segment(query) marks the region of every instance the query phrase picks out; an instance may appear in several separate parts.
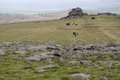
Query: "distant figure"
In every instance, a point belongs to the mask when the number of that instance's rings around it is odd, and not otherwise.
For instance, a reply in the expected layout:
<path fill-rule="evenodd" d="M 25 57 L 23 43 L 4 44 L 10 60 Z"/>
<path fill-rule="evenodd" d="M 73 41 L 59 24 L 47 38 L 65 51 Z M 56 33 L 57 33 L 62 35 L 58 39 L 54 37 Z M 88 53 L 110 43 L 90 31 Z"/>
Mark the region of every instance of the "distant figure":
<path fill-rule="evenodd" d="M 69 25 L 70 27 L 70 23 L 71 22 L 67 23 L 66 24 L 67 27 Z"/>
<path fill-rule="evenodd" d="M 79 25 L 77 23 L 74 25 Z"/>
<path fill-rule="evenodd" d="M 90 18 L 94 20 L 95 18 L 96 17 L 92 17 Z"/>
<path fill-rule="evenodd" d="M 87 24 L 87 19 L 86 22 Z"/>
<path fill-rule="evenodd" d="M 77 23 L 73 23 L 72 25 L 79 25 Z"/>
<path fill-rule="evenodd" d="M 73 35 L 76 37 L 78 34 L 78 32 L 73 32 Z"/>

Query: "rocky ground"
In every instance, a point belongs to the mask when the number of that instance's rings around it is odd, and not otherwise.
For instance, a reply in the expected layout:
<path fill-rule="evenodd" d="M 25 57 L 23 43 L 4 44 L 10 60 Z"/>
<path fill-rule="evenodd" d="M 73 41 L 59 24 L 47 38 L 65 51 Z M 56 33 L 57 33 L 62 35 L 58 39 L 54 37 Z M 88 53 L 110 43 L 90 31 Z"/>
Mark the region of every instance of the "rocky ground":
<path fill-rule="evenodd" d="M 60 45 L 56 44 L 53 42 L 40 43 L 24 41 L 20 41 L 12 43 L 10 42 L 5 42 L 0 44 L 0 57 L 10 55 L 11 57 L 12 58 L 22 60 L 20 59 L 24 59 L 28 61 L 37 61 L 35 62 L 41 61 L 45 61 L 50 64 L 48 65 L 36 68 L 35 71 L 41 73 L 46 71 L 46 69 L 48 69 L 52 68 L 57 67 L 61 64 L 63 64 L 65 63 L 76 66 L 82 66 L 82 65 L 86 66 L 90 66 L 95 67 L 101 69 L 102 69 L 105 67 L 113 68 L 111 67 L 118 68 L 120 65 L 120 60 L 119 62 L 120 56 L 120 45 L 118 44 L 110 43 L 112 44 L 72 44 L 68 46 Z M 80 73 L 72 74 L 68 75 L 65 79 L 64 77 L 63 80 L 69 80 L 68 78 L 73 79 L 71 78 L 76 78 L 84 80 L 88 80 L 91 75 L 90 76 L 89 71 L 86 72 L 88 73 Z M 110 72 L 106 72 L 105 76 L 100 76 L 100 79 L 98 80 L 107 80 L 107 77 L 111 76 L 114 74 Z M 55 62 L 57 59 L 60 63 L 60 64 L 56 64 Z M 22 58 L 18 55 L 23 55 L 24 57 Z"/>

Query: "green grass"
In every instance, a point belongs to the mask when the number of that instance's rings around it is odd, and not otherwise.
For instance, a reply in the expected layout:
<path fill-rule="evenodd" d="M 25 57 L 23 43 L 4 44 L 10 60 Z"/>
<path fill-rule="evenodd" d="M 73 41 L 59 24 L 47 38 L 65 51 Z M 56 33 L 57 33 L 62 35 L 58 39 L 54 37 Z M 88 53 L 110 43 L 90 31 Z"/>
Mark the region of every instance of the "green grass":
<path fill-rule="evenodd" d="M 72 43 L 82 43 L 86 44 L 95 43 L 120 43 L 120 37 L 119 39 L 120 31 L 119 33 L 120 26 L 119 21 L 120 23 L 120 19 L 116 16 L 111 16 L 102 15 L 98 16 L 95 16 L 98 18 L 94 20 L 92 20 L 90 16 L 85 16 L 81 18 L 66 20 L 58 20 L 48 21 L 30 22 L 15 23 L 11 24 L 1 24 L 0 27 L 0 42 L 11 42 L 21 40 L 39 41 L 42 42 L 49 41 L 53 41 L 57 43 L 67 44 Z M 66 26 L 65 24 L 66 22 L 70 22 L 72 23 L 74 22 L 78 24 L 77 26 Z M 80 34 L 76 37 L 75 38 L 72 34 L 73 31 L 76 31 Z M 86 21 L 86 20 L 88 20 L 87 24 Z M 109 16 L 109 20 L 108 18 Z"/>
<path fill-rule="evenodd" d="M 40 73 L 39 73 L 34 70 L 38 67 L 48 65 L 50 64 L 44 61 L 34 62 L 36 61 L 29 61 L 25 60 L 21 57 L 22 59 L 19 60 L 11 58 L 11 55 L 6 55 L 4 56 L 0 56 L 0 80 L 34 80 L 32 79 L 37 80 L 66 80 L 64 79 L 69 80 L 71 80 L 67 76 L 71 74 L 78 73 L 84 73 L 92 75 L 90 76 L 90 80 L 99 80 L 100 75 L 101 76 L 105 76 L 105 73 L 108 72 L 112 73 L 113 76 L 107 76 L 108 80 L 119 80 L 120 76 L 118 73 L 120 72 L 119 69 L 120 71 L 119 65 L 118 67 L 112 66 L 114 67 L 107 67 L 99 66 L 102 67 L 102 68 L 95 67 L 91 65 L 91 66 L 82 65 L 78 66 L 70 64 L 66 63 L 68 62 L 63 62 L 62 65 L 60 61 L 56 59 L 54 60 L 55 62 L 58 66 L 56 68 L 46 69 L 47 71 Z M 102 60 L 98 60 L 95 62 L 100 61 Z M 88 59 L 91 60 L 92 60 L 92 58 Z M 76 80 L 77 79 L 72 79 L 72 80 Z M 79 56 L 78 54 L 77 56 Z"/>
<path fill-rule="evenodd" d="M 20 40 L 34 41 L 38 42 L 53 41 L 57 43 L 63 44 L 78 43 L 86 44 L 99 43 L 120 43 L 120 18 L 117 17 L 119 16 L 110 16 L 102 15 L 98 16 L 95 16 L 98 18 L 92 21 L 90 16 L 85 16 L 81 18 L 66 20 L 60 20 L 46 21 L 32 22 L 28 22 L 5 24 L 1 24 L 0 27 L 0 42 L 12 42 Z M 63 55 L 63 58 L 67 59 L 63 63 L 56 59 L 54 60 L 58 67 L 49 69 L 46 70 L 48 71 L 41 73 L 39 73 L 35 71 L 35 68 L 42 66 L 48 65 L 50 64 L 44 61 L 34 62 L 25 60 L 23 55 L 19 55 L 19 57 L 22 59 L 15 59 L 11 58 L 11 55 L 13 54 L 6 54 L 8 55 L 0 56 L 0 80 L 72 80 L 67 77 L 69 74 L 78 73 L 87 73 L 91 75 L 90 78 L 90 80 L 99 80 L 99 77 L 104 75 L 106 72 L 110 72 L 114 75 L 110 77 L 106 77 L 109 79 L 107 80 L 119 80 L 120 78 L 120 68 L 119 66 L 115 67 L 116 66 L 110 67 L 106 67 L 100 66 L 103 67 L 102 69 L 97 67 L 92 66 L 88 66 L 84 65 L 79 66 L 68 64 L 67 62 L 71 60 L 71 59 L 65 57 L 65 56 L 70 57 L 66 55 Z M 107 55 L 103 55 L 103 57 L 99 59 L 98 59 L 95 57 L 88 57 L 88 60 L 90 60 L 94 62 L 105 60 L 107 61 Z M 66 26 L 65 23 L 68 22 L 74 22 L 79 24 L 76 26 Z M 73 31 L 76 31 L 80 34 L 76 37 L 75 38 L 72 34 Z M 75 59 L 78 60 L 80 59 L 80 55 L 77 55 L 75 56 L 79 59 Z M 120 61 L 120 59 L 116 60 L 117 59 L 111 59 L 113 60 Z M 33 55 L 30 53 L 26 54 L 29 55 Z M 86 23 L 86 18 L 88 21 L 88 23 Z M 109 20 L 108 18 L 109 16 Z"/>

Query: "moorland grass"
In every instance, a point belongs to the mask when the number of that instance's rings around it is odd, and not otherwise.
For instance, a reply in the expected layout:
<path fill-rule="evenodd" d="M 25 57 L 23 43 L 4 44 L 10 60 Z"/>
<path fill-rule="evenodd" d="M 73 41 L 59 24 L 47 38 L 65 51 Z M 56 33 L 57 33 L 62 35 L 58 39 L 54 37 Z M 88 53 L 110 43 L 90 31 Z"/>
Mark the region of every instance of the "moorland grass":
<path fill-rule="evenodd" d="M 10 42 L 22 40 L 35 41 L 45 42 L 46 41 L 53 41 L 57 43 L 67 44 L 74 43 L 81 43 L 85 44 L 96 43 L 120 43 L 120 37 L 119 39 L 120 31 L 119 33 L 120 26 L 119 22 L 120 22 L 119 16 L 114 16 L 100 15 L 95 17 L 97 18 L 94 20 L 91 19 L 91 16 L 85 16 L 80 18 L 64 20 L 60 20 L 46 21 L 40 21 L 34 22 L 36 21 L 30 22 L 26 22 L 6 24 L 1 24 L 0 27 L 0 42 Z M 72 25 L 68 26 L 64 25 L 68 22 L 75 23 L 79 24 L 77 25 Z M 78 36 L 76 37 L 74 37 L 71 33 L 75 31 L 78 32 Z M 87 24 L 86 22 L 87 19 Z"/>
<path fill-rule="evenodd" d="M 8 24 L 1 24 L 0 27 L 0 42 L 12 42 L 20 40 L 35 41 L 37 42 L 53 41 L 57 43 L 63 44 L 78 43 L 86 44 L 99 43 L 120 43 L 120 36 L 119 38 L 120 32 L 120 18 L 119 20 L 118 16 L 112 16 L 100 15 L 95 17 L 98 17 L 94 20 L 91 19 L 91 16 L 85 16 L 81 18 L 62 20 L 44 21 L 30 22 L 14 23 Z M 36 61 L 29 61 L 25 60 L 23 55 L 19 55 L 19 58 L 21 59 L 15 59 L 11 57 L 13 55 L 11 54 L 5 54 L 7 55 L 0 56 L 0 80 L 72 80 L 67 77 L 67 76 L 74 73 L 87 73 L 91 75 L 90 78 L 90 80 L 99 80 L 99 77 L 104 75 L 106 72 L 111 72 L 113 76 L 106 77 L 109 79 L 107 80 L 119 80 L 120 78 L 120 69 L 119 65 L 115 67 L 104 67 L 100 68 L 92 66 L 87 66 L 83 65 L 79 66 L 73 65 L 66 63 L 71 59 L 66 59 L 64 63 L 59 62 L 59 60 L 55 59 L 55 64 L 59 65 L 55 68 L 47 69 L 47 71 L 40 73 L 36 72 L 35 69 L 41 66 L 49 65 L 49 63 L 42 61 L 34 62 Z M 103 55 L 103 57 L 99 59 L 98 59 L 95 57 L 90 56 L 89 55 L 88 60 L 95 62 L 103 60 L 107 60 L 107 55 Z M 69 22 L 73 23 L 74 22 L 78 24 L 79 25 L 69 26 L 64 25 L 66 24 L 64 23 Z M 78 36 L 76 37 L 73 36 L 72 33 L 74 31 L 78 32 Z M 76 55 L 79 61 L 80 58 L 80 55 Z M 113 59 L 110 60 L 119 61 L 120 61 L 118 58 L 117 60 L 113 58 Z M 26 57 L 28 54 L 28 56 L 32 54 L 30 53 L 26 54 Z M 61 56 L 64 58 L 65 56 L 69 57 L 66 55 Z M 87 22 L 86 24 L 86 20 L 88 20 Z"/>

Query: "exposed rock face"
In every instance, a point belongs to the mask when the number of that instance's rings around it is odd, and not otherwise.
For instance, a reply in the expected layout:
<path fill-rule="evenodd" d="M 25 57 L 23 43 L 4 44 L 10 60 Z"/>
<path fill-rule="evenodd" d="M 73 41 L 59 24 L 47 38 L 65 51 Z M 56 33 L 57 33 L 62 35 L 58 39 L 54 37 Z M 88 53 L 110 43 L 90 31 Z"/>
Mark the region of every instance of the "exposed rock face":
<path fill-rule="evenodd" d="M 80 8 L 78 8 L 80 7 L 74 8 L 67 14 L 69 15 L 61 19 L 68 19 L 80 17 L 84 15 L 88 15 L 87 14 L 82 12 L 84 11 Z"/>

